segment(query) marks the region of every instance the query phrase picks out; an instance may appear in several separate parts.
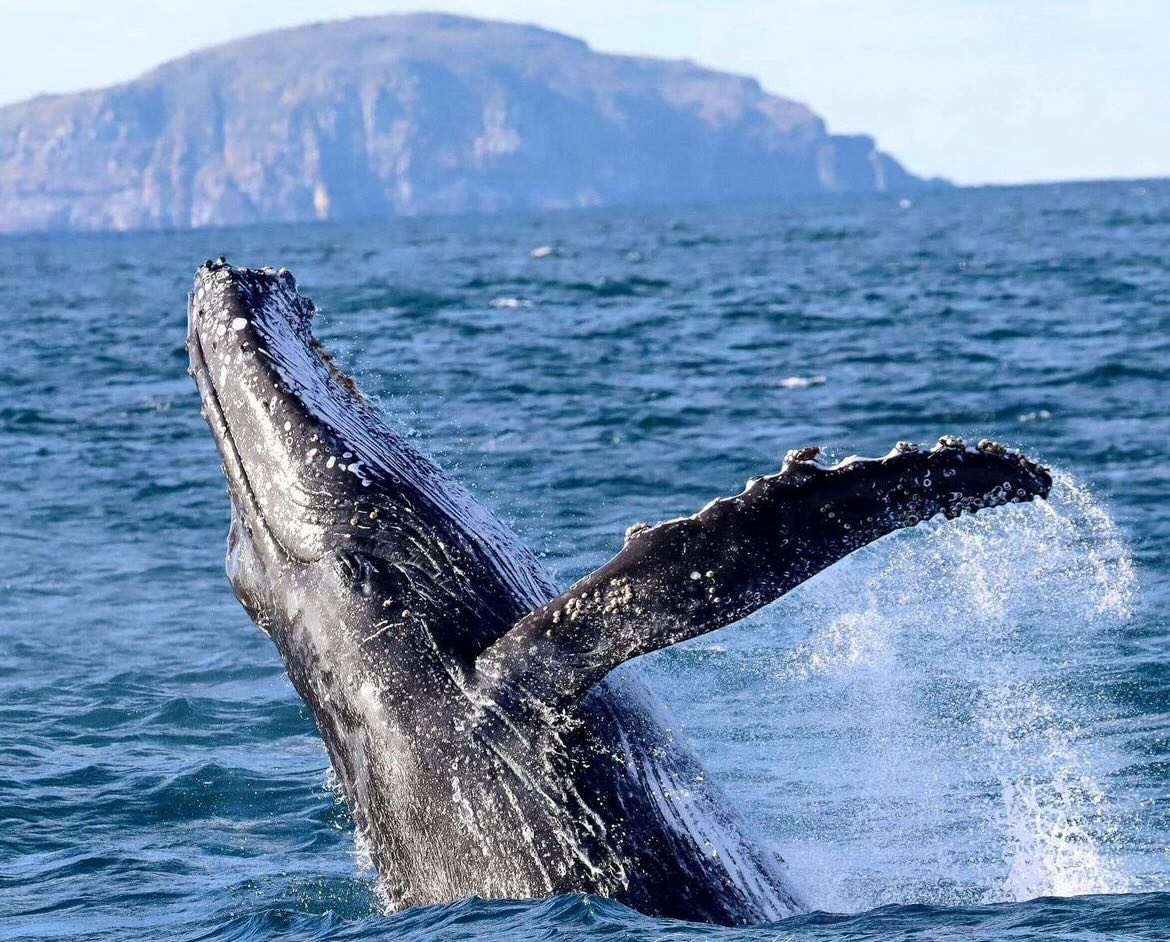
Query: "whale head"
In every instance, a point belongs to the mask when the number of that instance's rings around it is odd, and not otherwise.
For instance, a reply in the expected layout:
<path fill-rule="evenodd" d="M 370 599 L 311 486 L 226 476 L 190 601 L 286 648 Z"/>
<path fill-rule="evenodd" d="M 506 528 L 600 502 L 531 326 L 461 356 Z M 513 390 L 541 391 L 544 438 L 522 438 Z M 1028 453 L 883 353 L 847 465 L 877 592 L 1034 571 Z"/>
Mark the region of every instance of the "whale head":
<path fill-rule="evenodd" d="M 337 368 L 310 331 L 315 309 L 286 270 L 237 268 L 221 260 L 199 267 L 189 300 L 187 348 L 206 417 L 222 460 L 232 507 L 226 570 L 238 598 L 264 631 L 292 643 L 306 631 L 334 646 L 371 654 L 399 646 L 442 651 L 457 661 L 470 657 L 551 590 L 541 582 L 539 564 L 509 542 L 510 535 L 461 488 L 389 427 L 348 376 Z"/>

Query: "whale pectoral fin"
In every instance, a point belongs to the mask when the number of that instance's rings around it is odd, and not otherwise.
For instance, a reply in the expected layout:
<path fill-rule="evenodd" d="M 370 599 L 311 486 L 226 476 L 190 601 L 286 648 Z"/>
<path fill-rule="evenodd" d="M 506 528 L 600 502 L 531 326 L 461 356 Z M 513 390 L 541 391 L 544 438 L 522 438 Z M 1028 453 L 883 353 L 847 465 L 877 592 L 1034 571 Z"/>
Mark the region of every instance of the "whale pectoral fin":
<path fill-rule="evenodd" d="M 741 494 L 712 501 L 697 514 L 647 527 L 631 527 L 621 552 L 553 600 L 525 616 L 481 655 L 476 668 L 489 683 L 512 686 L 549 703 L 564 703 L 579 697 L 616 667 L 630 659 L 733 623 L 777 598 L 846 555 L 888 533 L 943 513 L 948 516 L 1048 494 L 1052 479 L 1045 469 L 989 441 L 969 450 L 958 439 L 945 439 L 928 452 L 901 443 L 883 459 L 849 459 L 831 468 L 816 464 L 816 448 L 790 453 L 780 473 L 750 480 Z"/>

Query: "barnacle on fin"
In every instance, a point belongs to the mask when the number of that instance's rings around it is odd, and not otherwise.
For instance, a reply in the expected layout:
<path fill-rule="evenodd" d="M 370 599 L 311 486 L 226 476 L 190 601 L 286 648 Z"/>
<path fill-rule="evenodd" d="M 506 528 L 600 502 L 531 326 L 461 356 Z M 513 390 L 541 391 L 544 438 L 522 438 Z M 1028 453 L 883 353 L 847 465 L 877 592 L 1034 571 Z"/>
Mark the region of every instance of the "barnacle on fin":
<path fill-rule="evenodd" d="M 636 537 L 652 528 L 650 524 L 643 522 L 636 522 L 628 527 L 625 532 L 625 542 L 628 542 Z"/>
<path fill-rule="evenodd" d="M 813 461 L 821 452 L 820 446 L 806 446 L 801 448 L 789 450 L 785 455 L 784 460 L 784 464 Z"/>

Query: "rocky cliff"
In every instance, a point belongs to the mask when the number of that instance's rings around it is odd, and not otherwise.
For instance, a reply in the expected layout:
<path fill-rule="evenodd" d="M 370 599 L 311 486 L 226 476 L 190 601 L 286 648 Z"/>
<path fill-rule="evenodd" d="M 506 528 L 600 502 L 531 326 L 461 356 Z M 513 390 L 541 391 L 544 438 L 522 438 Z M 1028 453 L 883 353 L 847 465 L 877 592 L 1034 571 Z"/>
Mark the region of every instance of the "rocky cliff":
<path fill-rule="evenodd" d="M 833 136 L 807 106 L 766 93 L 754 79 L 712 71 L 690 63 L 601 54 L 570 37 L 533 27 L 421 13 L 325 23 L 251 37 L 175 60 L 130 83 L 103 90 L 48 97 L 0 108 L 0 231 L 190 227 L 254 222 L 720 199 L 813 191 L 908 189 L 923 185 L 866 136 Z"/>

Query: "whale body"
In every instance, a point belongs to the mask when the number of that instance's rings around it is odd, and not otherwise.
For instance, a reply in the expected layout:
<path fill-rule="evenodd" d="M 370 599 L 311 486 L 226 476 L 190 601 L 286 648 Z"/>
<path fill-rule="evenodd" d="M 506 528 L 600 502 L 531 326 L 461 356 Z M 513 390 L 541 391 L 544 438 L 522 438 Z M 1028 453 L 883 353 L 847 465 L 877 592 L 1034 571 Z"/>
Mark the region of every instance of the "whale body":
<path fill-rule="evenodd" d="M 296 690 L 312 712 L 389 910 L 465 898 L 524 898 L 584 892 L 612 898 L 646 914 L 724 924 L 777 920 L 806 907 L 780 859 L 734 808 L 672 727 L 651 692 L 631 672 L 610 673 L 633 658 L 732 623 L 778 597 L 854 550 L 900 527 L 1047 494 L 1052 479 L 1044 468 L 989 441 L 974 449 L 947 437 L 927 451 L 901 442 L 885 457 L 821 465 L 815 448 L 790 452 L 779 472 L 750 480 L 742 493 L 713 501 L 693 516 L 630 528 L 619 553 L 565 591 L 514 533 L 390 426 L 318 344 L 310 329 L 315 309 L 286 270 L 237 268 L 221 260 L 200 267 L 188 303 L 190 368 L 220 455 L 231 501 L 226 573 L 242 606 L 274 643 Z"/>

